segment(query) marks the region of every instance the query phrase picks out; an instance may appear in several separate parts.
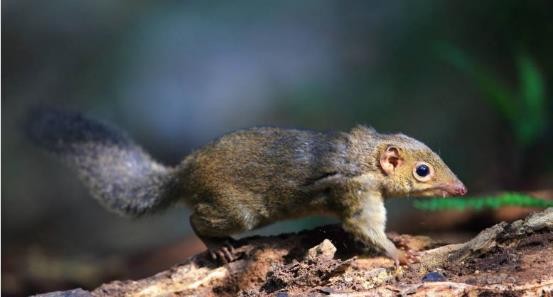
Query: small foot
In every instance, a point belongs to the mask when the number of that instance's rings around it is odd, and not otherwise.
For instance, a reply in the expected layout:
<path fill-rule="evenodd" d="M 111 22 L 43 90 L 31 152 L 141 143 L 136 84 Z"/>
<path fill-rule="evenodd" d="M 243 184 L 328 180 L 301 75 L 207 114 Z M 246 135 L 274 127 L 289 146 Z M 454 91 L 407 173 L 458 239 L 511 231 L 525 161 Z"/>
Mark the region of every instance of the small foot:
<path fill-rule="evenodd" d="M 212 243 L 206 244 L 208 247 L 208 252 L 210 255 L 212 260 L 220 262 L 222 264 L 227 264 L 234 261 L 238 259 L 238 257 L 232 244 L 230 242 L 234 240 L 226 240 L 221 243 Z"/>
<path fill-rule="evenodd" d="M 408 265 L 420 262 L 420 258 L 421 254 L 418 250 L 412 249 L 409 245 L 409 240 L 402 236 L 394 235 L 389 238 L 394 242 L 396 246 L 399 250 L 399 257 L 396 261 L 396 266 L 401 265 Z"/>
<path fill-rule="evenodd" d="M 407 266 L 412 264 L 419 263 L 420 259 L 421 253 L 415 250 L 409 249 L 400 249 L 400 264 L 404 265 L 408 265 Z"/>

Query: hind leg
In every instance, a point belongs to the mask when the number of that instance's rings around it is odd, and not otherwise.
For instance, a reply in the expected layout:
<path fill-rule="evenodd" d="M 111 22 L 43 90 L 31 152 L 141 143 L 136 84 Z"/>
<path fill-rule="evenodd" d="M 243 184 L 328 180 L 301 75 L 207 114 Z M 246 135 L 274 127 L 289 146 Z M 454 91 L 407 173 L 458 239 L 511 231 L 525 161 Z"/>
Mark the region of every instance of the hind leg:
<path fill-rule="evenodd" d="M 194 232 L 206 246 L 210 255 L 213 260 L 218 260 L 224 264 L 234 261 L 236 258 L 234 252 L 234 248 L 231 244 L 235 241 L 232 237 L 228 236 L 216 237 L 203 235 L 197 230 L 199 229 L 195 226 L 199 223 L 194 223 L 197 221 L 197 217 L 193 214 L 190 218 L 190 223 Z"/>
<path fill-rule="evenodd" d="M 209 204 L 198 204 L 195 208 L 193 213 L 190 218 L 191 225 L 195 233 L 207 247 L 213 259 L 216 259 L 225 264 L 233 261 L 237 258 L 235 254 L 232 245 L 234 241 L 230 235 L 247 230 L 249 226 L 244 225 L 241 217 L 233 214 L 232 212 L 227 210 L 226 212 L 221 211 L 221 207 Z"/>

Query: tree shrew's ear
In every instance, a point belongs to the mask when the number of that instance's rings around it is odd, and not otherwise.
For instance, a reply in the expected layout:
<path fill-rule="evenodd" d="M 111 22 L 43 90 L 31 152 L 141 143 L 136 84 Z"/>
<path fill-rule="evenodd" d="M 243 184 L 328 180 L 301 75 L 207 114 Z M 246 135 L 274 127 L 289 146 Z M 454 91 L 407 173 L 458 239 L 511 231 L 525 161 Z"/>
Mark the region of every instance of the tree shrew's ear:
<path fill-rule="evenodd" d="M 385 174 L 388 175 L 392 174 L 396 168 L 402 164 L 402 159 L 400 155 L 400 150 L 397 146 L 390 145 L 381 153 L 380 158 L 380 165 Z"/>

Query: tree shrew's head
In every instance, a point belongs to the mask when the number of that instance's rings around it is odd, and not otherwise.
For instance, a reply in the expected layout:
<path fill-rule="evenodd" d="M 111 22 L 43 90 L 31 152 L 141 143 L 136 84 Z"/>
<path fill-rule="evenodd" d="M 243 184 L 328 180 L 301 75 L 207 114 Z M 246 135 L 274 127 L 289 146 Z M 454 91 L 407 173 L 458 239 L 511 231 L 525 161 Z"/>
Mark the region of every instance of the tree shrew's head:
<path fill-rule="evenodd" d="M 378 148 L 379 155 L 377 161 L 383 175 L 383 189 L 385 197 L 399 197 L 414 196 L 419 197 L 434 196 L 438 197 L 455 196 L 461 196 L 466 194 L 467 190 L 465 186 L 448 167 L 439 156 L 424 144 L 410 137 L 400 134 L 384 135 L 382 143 Z"/>

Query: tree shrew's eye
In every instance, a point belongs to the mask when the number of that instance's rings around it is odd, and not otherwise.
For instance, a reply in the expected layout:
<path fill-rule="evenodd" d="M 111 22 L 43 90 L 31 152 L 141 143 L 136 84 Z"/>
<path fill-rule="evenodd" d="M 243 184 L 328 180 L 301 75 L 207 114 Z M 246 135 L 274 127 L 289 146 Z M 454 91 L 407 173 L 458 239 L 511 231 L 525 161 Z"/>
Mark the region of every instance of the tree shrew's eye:
<path fill-rule="evenodd" d="M 425 162 L 419 162 L 414 166 L 413 171 L 413 175 L 418 181 L 423 182 L 427 182 L 431 180 L 434 174 L 434 171 L 431 165 Z"/>
<path fill-rule="evenodd" d="M 430 169 L 427 165 L 423 164 L 416 166 L 416 174 L 421 177 L 425 177 L 430 173 Z"/>

